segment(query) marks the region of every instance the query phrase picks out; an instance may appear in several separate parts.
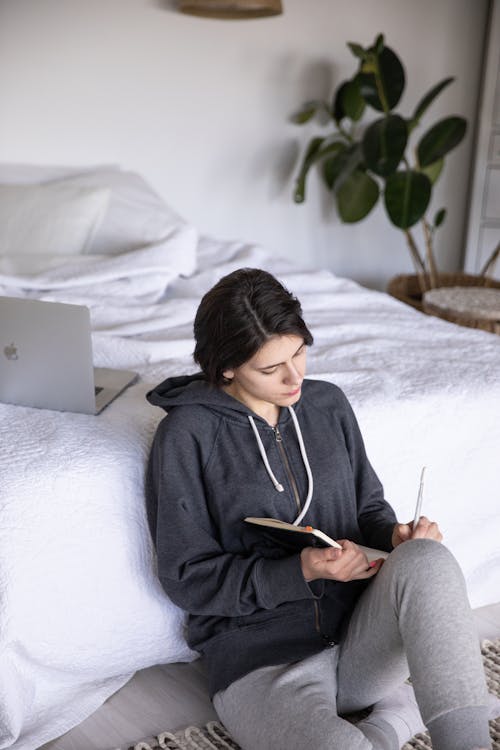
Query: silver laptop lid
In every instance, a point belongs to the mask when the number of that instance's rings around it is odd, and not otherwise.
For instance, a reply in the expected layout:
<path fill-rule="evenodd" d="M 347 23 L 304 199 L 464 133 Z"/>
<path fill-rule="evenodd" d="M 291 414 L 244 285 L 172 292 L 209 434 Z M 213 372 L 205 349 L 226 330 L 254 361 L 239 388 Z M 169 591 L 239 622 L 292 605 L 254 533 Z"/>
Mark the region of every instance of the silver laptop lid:
<path fill-rule="evenodd" d="M 84 306 L 5 297 L 0 297 L 0 401 L 21 405 L 65 411 L 72 411 L 95 414 L 94 377 L 92 359 L 90 316 L 89 310 Z"/>

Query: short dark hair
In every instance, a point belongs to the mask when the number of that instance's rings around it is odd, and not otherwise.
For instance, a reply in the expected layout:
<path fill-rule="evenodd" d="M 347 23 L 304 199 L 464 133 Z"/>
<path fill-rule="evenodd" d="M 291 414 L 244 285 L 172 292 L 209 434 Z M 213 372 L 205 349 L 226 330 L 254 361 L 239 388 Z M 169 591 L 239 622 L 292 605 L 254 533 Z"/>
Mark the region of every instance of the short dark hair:
<path fill-rule="evenodd" d="M 226 369 L 233 369 L 247 362 L 272 336 L 294 334 L 302 338 L 307 346 L 313 344 L 313 337 L 303 320 L 300 302 L 271 274 L 259 269 L 241 268 L 223 277 L 202 298 L 195 317 L 194 332 L 196 343 L 193 357 L 211 384 L 219 386 L 229 382 L 222 374 Z"/>

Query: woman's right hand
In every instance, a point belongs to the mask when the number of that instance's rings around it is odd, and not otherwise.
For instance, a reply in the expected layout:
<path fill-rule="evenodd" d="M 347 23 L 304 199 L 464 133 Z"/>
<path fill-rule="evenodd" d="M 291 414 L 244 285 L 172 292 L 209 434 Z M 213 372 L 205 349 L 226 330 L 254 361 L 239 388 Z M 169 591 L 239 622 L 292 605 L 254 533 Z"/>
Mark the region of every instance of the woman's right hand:
<path fill-rule="evenodd" d="M 318 579 L 327 579 L 345 582 L 370 578 L 376 575 L 384 561 L 383 559 L 375 561 L 370 564 L 366 556 L 355 543 L 348 540 L 338 540 L 341 545 L 342 549 L 330 547 L 325 548 L 307 547 L 301 551 L 301 567 L 306 583 Z"/>

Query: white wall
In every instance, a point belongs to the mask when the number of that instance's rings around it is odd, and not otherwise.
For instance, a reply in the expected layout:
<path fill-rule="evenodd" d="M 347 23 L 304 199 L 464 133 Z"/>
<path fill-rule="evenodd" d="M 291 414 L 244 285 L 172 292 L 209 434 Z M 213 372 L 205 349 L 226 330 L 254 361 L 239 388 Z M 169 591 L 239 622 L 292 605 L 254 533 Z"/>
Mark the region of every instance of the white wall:
<path fill-rule="evenodd" d="M 369 43 L 380 30 L 406 63 L 409 80 L 401 108 L 410 113 L 420 96 L 442 77 L 452 74 L 458 79 L 433 106 L 426 124 L 452 113 L 463 114 L 474 124 L 487 0 L 283 0 L 284 14 L 275 18 L 241 21 L 218 21 L 181 15 L 168 0 L 0 0 L 0 160 L 60 164 L 116 163 L 143 173 L 170 204 L 207 234 L 256 240 L 275 252 L 380 286 L 394 273 L 412 269 L 402 234 L 388 224 L 382 207 L 360 225 L 342 226 L 317 178 L 311 180 L 308 202 L 298 207 L 291 199 L 295 158 L 315 127 L 299 128 L 286 119 L 305 99 L 331 96 L 335 83 L 354 72 L 355 63 L 345 41 Z M 472 141 L 470 127 L 467 139 L 452 155 L 440 183 L 436 208 L 446 204 L 450 215 L 440 235 L 440 256 L 445 268 L 458 268 L 463 248 Z"/>

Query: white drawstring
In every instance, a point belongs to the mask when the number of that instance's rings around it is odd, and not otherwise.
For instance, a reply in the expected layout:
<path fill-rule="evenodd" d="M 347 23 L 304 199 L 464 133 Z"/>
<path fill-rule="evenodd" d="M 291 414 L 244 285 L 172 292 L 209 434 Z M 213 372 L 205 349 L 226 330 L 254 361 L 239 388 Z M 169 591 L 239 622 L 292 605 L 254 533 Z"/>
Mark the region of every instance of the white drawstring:
<path fill-rule="evenodd" d="M 261 456 L 269 476 L 273 483 L 276 490 L 280 492 L 284 492 L 284 487 L 279 483 L 271 469 L 266 453 L 259 434 L 257 429 L 255 425 L 253 417 L 249 415 L 248 418 L 252 427 L 259 449 Z"/>
<path fill-rule="evenodd" d="M 293 522 L 294 525 L 299 525 L 309 509 L 312 500 L 313 490 L 313 478 L 298 420 L 292 407 L 290 405 L 288 408 L 292 418 L 297 436 L 302 459 L 305 467 L 308 480 L 308 491 L 305 503 L 300 513 Z M 248 418 L 254 433 L 264 465 L 271 480 L 276 490 L 280 492 L 284 491 L 283 485 L 279 483 L 271 469 L 263 444 L 253 418 L 249 414 Z"/>
<path fill-rule="evenodd" d="M 293 420 L 299 444 L 300 449 L 308 480 L 308 491 L 305 503 L 301 512 L 293 522 L 294 525 L 299 525 L 306 514 L 311 503 L 313 492 L 313 478 L 308 459 L 305 447 L 298 420 L 292 407 L 290 405 L 288 408 Z"/>

